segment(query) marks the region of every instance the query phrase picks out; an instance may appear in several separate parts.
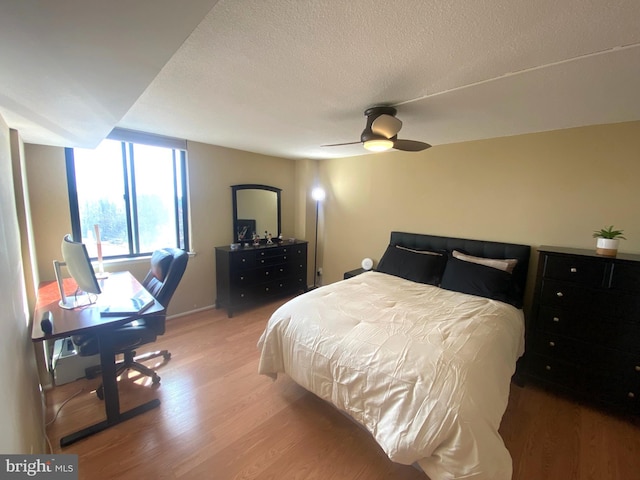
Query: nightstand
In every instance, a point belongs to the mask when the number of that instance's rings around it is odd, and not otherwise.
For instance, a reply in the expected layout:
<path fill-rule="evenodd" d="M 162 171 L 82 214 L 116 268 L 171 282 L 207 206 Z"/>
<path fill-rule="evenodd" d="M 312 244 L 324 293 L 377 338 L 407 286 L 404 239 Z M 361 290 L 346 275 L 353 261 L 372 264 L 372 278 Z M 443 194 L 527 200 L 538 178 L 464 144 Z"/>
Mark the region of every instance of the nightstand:
<path fill-rule="evenodd" d="M 368 271 L 362 268 L 358 268 L 344 273 L 344 275 L 343 279 L 348 279 Z"/>

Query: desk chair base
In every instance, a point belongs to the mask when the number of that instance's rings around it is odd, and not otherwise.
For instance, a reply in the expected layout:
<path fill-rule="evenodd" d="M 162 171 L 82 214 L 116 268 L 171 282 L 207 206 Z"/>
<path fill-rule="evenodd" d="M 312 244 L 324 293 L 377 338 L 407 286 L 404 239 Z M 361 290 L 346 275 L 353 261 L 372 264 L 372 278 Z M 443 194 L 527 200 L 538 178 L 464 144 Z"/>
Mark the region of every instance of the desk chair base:
<path fill-rule="evenodd" d="M 152 352 L 138 356 L 135 356 L 135 351 L 130 351 L 124 352 L 124 360 L 116 364 L 116 376 L 119 376 L 129 369 L 137 371 L 143 375 L 151 377 L 153 385 L 160 383 L 161 377 L 153 370 L 139 362 L 162 356 L 166 362 L 171 358 L 171 353 L 167 350 L 162 350 L 160 351 Z M 96 390 L 96 394 L 102 401 L 104 398 L 103 386 L 101 384 Z"/>

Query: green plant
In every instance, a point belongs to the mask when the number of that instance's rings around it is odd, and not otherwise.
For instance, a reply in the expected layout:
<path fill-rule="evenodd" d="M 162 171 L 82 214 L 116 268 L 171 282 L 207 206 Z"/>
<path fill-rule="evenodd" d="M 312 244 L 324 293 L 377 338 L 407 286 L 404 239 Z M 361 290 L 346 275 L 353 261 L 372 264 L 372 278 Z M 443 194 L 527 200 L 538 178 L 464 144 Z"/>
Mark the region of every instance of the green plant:
<path fill-rule="evenodd" d="M 620 239 L 627 240 L 623 235 L 623 230 L 614 230 L 613 224 L 607 228 L 604 228 L 600 230 L 594 231 L 593 236 L 595 238 L 599 238 L 599 237 L 607 239 Z"/>

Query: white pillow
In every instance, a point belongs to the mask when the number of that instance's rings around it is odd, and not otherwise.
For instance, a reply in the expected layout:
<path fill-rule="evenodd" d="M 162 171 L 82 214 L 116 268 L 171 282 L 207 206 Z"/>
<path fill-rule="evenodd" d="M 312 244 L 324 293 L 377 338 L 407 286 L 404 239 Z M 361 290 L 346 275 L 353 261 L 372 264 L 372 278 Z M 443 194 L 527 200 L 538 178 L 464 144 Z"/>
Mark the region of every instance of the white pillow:
<path fill-rule="evenodd" d="M 495 259 L 480 257 L 473 256 L 462 253 L 456 250 L 452 252 L 452 256 L 460 260 L 478 264 L 494 268 L 510 273 L 512 273 L 518 261 L 517 259 Z"/>

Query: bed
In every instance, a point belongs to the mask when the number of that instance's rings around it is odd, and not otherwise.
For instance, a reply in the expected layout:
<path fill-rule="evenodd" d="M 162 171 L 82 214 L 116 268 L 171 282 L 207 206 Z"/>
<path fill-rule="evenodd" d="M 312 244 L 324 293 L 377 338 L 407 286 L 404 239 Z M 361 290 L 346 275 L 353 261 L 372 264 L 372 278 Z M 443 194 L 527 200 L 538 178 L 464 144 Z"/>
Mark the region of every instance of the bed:
<path fill-rule="evenodd" d="M 418 466 L 432 479 L 511 479 L 512 460 L 497 430 L 508 403 L 510 383 L 518 359 L 524 351 L 524 316 L 521 308 L 529 261 L 530 246 L 399 232 L 392 232 L 389 245 L 375 270 L 310 291 L 287 302 L 273 313 L 258 343 L 260 351 L 259 373 L 275 378 L 283 372 L 301 386 L 330 403 L 367 429 L 392 461 Z"/>

